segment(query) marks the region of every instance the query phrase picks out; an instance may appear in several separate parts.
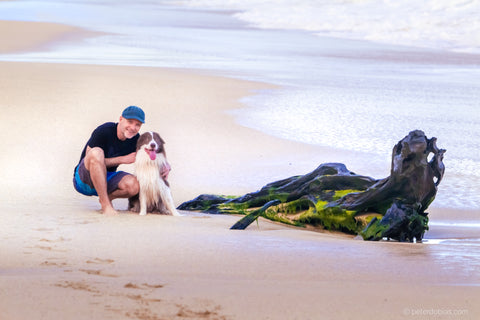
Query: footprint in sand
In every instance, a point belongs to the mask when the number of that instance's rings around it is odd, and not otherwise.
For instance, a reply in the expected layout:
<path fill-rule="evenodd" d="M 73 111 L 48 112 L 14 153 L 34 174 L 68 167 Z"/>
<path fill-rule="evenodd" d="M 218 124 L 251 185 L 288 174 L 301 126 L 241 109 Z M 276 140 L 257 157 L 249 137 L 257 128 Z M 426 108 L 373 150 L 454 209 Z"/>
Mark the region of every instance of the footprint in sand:
<path fill-rule="evenodd" d="M 39 265 L 44 266 L 48 266 L 63 267 L 67 266 L 67 263 L 64 262 L 58 263 L 50 261 L 45 261 Z"/>
<path fill-rule="evenodd" d="M 48 251 L 63 252 L 67 252 L 67 250 L 57 249 L 55 249 L 49 246 L 39 245 L 37 245 L 33 247 L 34 248 L 35 248 Z M 32 247 L 26 247 L 28 248 L 32 248 Z"/>
<path fill-rule="evenodd" d="M 91 264 L 110 264 L 114 262 L 115 262 L 115 260 L 109 259 L 93 258 L 95 259 L 87 260 L 86 263 Z"/>
<path fill-rule="evenodd" d="M 102 273 L 104 272 L 101 270 L 95 270 L 85 269 L 81 269 L 78 271 L 84 272 L 90 275 L 95 275 L 107 277 L 119 277 L 118 275 Z"/>
<path fill-rule="evenodd" d="M 227 318 L 219 313 L 221 311 L 221 307 L 219 306 L 214 307 L 212 310 L 208 309 L 206 309 L 202 311 L 198 311 L 190 309 L 188 306 L 184 305 L 176 304 L 179 309 L 176 315 L 178 317 L 183 318 L 206 319 L 211 319 L 226 320 Z"/>
<path fill-rule="evenodd" d="M 37 245 L 34 247 L 40 249 L 50 251 L 52 250 L 52 247 L 46 246 Z"/>
<path fill-rule="evenodd" d="M 45 228 L 39 227 L 41 228 L 36 228 L 31 230 L 44 232 L 47 231 L 53 231 L 56 229 L 50 228 Z"/>
<path fill-rule="evenodd" d="M 43 238 L 38 241 L 42 242 L 46 242 L 49 243 L 60 242 L 71 241 L 71 239 L 68 239 L 66 238 L 61 237 L 59 238 L 55 240 L 54 240 Z"/>
<path fill-rule="evenodd" d="M 126 283 L 128 284 L 124 285 L 125 288 L 138 289 L 155 289 L 164 287 L 164 285 L 151 285 L 147 283 L 144 283 L 140 285 L 135 284 L 131 283 Z"/>
<path fill-rule="evenodd" d="M 146 295 L 147 296 L 154 293 L 156 289 L 165 287 L 164 286 L 160 284 L 156 285 L 151 285 L 147 283 L 139 284 L 135 284 L 130 282 L 125 285 L 124 284 L 124 288 L 130 289 L 147 290 Z M 144 296 L 140 295 L 127 295 L 128 298 L 136 300 L 141 300 L 146 302 L 150 302 L 157 303 L 155 302 L 160 302 L 163 300 L 156 298 L 148 298 Z"/>
<path fill-rule="evenodd" d="M 84 282 L 63 281 L 63 282 L 55 284 L 55 286 L 65 288 L 70 288 L 76 290 L 88 291 L 89 292 L 97 293 L 101 292 L 98 289 L 94 288 L 93 288 L 86 283 Z"/>

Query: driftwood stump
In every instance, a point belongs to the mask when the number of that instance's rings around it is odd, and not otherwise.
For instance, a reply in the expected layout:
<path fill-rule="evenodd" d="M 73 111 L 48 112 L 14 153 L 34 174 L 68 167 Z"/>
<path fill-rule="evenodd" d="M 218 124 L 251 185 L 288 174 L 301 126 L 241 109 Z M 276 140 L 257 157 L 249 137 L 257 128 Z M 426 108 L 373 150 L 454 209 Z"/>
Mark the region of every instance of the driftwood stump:
<path fill-rule="evenodd" d="M 386 238 L 402 241 L 421 241 L 428 226 L 427 208 L 434 199 L 445 169 L 442 161 L 445 150 L 436 147 L 436 138 L 428 139 L 421 130 L 411 132 L 394 146 L 390 176 L 384 179 L 378 180 L 350 172 L 342 163 L 325 163 L 306 175 L 292 177 L 268 184 L 258 191 L 246 194 L 240 197 L 227 197 L 212 195 L 202 195 L 179 206 L 180 210 L 193 210 L 211 213 L 226 213 L 243 214 L 247 215 L 231 229 L 244 229 L 260 216 L 276 221 L 298 226 L 310 226 L 341 231 L 352 234 L 359 234 L 366 240 L 378 240 Z"/>

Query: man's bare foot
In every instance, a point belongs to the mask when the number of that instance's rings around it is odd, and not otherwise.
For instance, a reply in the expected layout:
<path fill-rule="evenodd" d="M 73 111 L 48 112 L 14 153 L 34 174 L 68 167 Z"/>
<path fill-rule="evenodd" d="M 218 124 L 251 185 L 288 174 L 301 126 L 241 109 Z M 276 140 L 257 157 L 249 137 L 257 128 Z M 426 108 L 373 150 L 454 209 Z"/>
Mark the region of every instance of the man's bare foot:
<path fill-rule="evenodd" d="M 118 213 L 112 206 L 108 206 L 104 208 L 102 208 L 102 213 L 107 216 L 113 216 L 118 215 Z"/>

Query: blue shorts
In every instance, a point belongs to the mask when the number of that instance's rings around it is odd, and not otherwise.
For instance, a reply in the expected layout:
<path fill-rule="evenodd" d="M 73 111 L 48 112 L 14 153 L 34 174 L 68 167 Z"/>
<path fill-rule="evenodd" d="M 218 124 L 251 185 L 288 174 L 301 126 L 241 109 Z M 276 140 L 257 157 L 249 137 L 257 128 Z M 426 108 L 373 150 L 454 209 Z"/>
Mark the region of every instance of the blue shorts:
<path fill-rule="evenodd" d="M 87 196 L 98 196 L 97 192 L 94 187 L 89 172 L 86 168 L 84 164 L 84 160 L 83 158 L 75 169 L 73 180 L 73 184 L 75 189 L 80 193 Z M 117 171 L 113 172 L 107 171 L 107 193 L 109 194 L 113 192 L 118 189 L 118 185 L 121 180 L 124 176 L 130 174 L 123 171 Z"/>

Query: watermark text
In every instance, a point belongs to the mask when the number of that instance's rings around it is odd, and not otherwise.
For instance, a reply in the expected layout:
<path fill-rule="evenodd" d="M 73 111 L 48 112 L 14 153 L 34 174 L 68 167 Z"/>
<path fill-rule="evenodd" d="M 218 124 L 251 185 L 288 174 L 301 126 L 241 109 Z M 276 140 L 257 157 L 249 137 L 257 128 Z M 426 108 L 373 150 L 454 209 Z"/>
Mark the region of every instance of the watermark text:
<path fill-rule="evenodd" d="M 464 309 L 432 308 L 404 308 L 403 313 L 405 316 L 418 317 L 424 317 L 428 316 L 437 317 L 457 317 L 468 316 L 468 309 Z"/>

